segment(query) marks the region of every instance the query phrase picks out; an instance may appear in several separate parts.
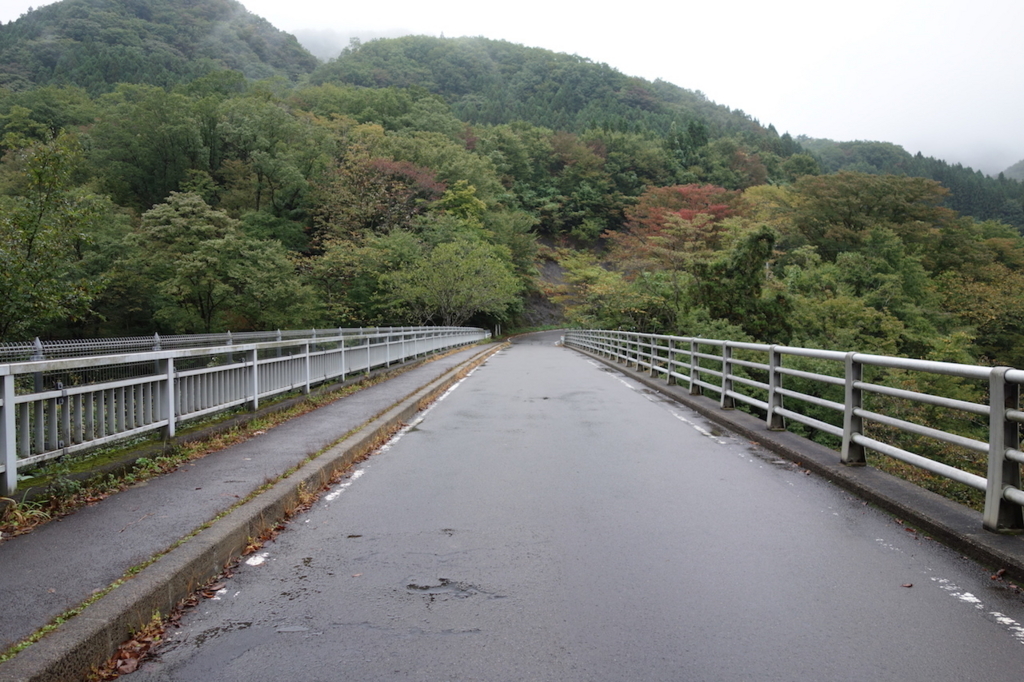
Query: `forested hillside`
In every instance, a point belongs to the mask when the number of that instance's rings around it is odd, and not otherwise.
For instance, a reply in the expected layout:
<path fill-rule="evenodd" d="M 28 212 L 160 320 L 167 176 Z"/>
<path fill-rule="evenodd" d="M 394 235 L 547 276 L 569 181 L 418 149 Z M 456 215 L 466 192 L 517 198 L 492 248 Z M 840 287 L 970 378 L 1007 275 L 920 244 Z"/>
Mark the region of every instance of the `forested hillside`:
<path fill-rule="evenodd" d="M 525 324 L 533 320 L 531 300 L 556 301 L 572 323 L 1024 366 L 1022 185 L 916 156 L 886 143 L 835 143 L 780 135 L 771 127 L 675 85 L 632 78 L 586 59 L 492 40 L 412 37 L 353 45 L 336 60 L 316 67 L 292 42 L 227 0 L 64 0 L 0 28 L 5 82 L 0 99 L 0 339 L 415 323 Z M 130 53 L 156 41 L 175 53 L 164 71 L 141 69 L 130 78 L 66 55 Z M 250 36 L 219 57 L 199 38 L 217 31 Z M 164 30 L 184 15 L 193 19 L 189 46 Z M 565 275 L 561 286 L 537 278 L 538 267 Z M 265 27 L 263 44 L 243 27 Z M 72 31 L 79 13 L 90 28 Z"/>
<path fill-rule="evenodd" d="M 0 26 L 0 87 L 21 90 L 35 86 L 72 85 L 82 88 L 93 95 L 109 91 L 118 83 L 137 83 L 166 87 L 191 80 L 215 69 L 233 69 L 255 79 L 283 76 L 292 79 L 312 71 L 319 61 L 300 46 L 293 36 L 279 31 L 264 20 L 252 15 L 236 0 L 64 0 L 28 13 L 16 21 Z"/>
<path fill-rule="evenodd" d="M 1009 171 L 994 179 L 970 168 L 917 154 L 912 155 L 899 146 L 884 142 L 835 142 L 830 140 L 801 137 L 797 141 L 818 160 L 824 172 L 833 173 L 846 170 L 876 174 L 891 174 L 924 177 L 938 181 L 951 190 L 944 204 L 959 212 L 982 220 L 993 219 L 1024 229 L 1024 185 L 1020 182 L 1024 177 L 1018 177 Z"/>
<path fill-rule="evenodd" d="M 1024 181 L 1024 160 L 1021 160 L 1004 171 L 1003 175 L 1007 178 L 1020 181 Z"/>

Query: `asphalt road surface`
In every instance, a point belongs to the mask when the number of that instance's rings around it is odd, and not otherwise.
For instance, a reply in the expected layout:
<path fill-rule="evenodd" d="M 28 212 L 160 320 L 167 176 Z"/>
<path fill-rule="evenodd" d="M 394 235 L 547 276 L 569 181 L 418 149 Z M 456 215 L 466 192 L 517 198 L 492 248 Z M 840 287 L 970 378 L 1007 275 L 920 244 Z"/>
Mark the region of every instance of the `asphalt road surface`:
<path fill-rule="evenodd" d="M 1024 599 L 982 569 L 802 470 L 662 399 L 574 351 L 554 346 L 557 335 L 536 335 L 495 356 L 429 410 L 415 426 L 365 463 L 238 570 L 221 591 L 188 614 L 154 661 L 145 664 L 131 680 L 325 680 L 1016 680 L 1024 673 Z"/>

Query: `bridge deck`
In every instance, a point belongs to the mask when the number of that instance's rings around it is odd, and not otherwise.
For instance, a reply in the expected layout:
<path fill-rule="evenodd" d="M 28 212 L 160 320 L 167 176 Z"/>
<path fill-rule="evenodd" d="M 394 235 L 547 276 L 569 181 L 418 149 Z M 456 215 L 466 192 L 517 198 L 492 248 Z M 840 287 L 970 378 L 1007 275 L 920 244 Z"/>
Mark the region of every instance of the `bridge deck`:
<path fill-rule="evenodd" d="M 554 346 L 551 335 L 517 345 L 491 359 L 384 452 L 376 455 L 236 573 L 217 600 L 206 601 L 186 619 L 158 660 L 145 666 L 134 679 L 185 680 L 299 679 L 650 680 L 863 680 L 1018 680 L 1024 665 L 1024 605 L 1019 594 L 983 570 L 860 501 L 660 397 L 577 353 Z"/>

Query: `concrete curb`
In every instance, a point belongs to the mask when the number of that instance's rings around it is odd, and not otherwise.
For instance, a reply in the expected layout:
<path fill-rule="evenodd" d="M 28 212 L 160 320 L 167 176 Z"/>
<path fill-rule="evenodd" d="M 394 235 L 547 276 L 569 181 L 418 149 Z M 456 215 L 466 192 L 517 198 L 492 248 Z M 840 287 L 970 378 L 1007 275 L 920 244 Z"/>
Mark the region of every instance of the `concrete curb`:
<path fill-rule="evenodd" d="M 633 370 L 605 357 L 576 348 L 570 349 L 605 364 L 651 389 L 697 412 L 703 416 L 784 458 L 793 461 L 834 484 L 868 501 L 956 551 L 993 570 L 1004 569 L 1006 577 L 1024 583 L 1024 537 L 992 533 L 983 529 L 981 514 L 916 485 L 871 467 L 851 467 L 840 464 L 838 452 L 789 432 L 768 430 L 764 421 L 740 410 L 723 410 L 717 401 L 701 396 L 690 395 L 688 389 L 653 378 L 643 371 Z"/>
<path fill-rule="evenodd" d="M 461 378 L 468 371 L 507 345 L 501 344 L 483 349 L 466 361 L 402 400 L 352 434 L 265 491 L 216 520 L 207 528 L 163 556 L 102 598 L 0 667 L 0 682 L 62 682 L 83 677 L 93 668 L 102 664 L 135 632 L 150 622 L 155 613 L 167 614 L 197 588 L 222 572 L 225 566 L 242 553 L 252 539 L 276 525 L 298 506 L 300 494 L 303 490 L 316 491 L 336 472 L 346 468 L 379 445 L 381 441 Z"/>

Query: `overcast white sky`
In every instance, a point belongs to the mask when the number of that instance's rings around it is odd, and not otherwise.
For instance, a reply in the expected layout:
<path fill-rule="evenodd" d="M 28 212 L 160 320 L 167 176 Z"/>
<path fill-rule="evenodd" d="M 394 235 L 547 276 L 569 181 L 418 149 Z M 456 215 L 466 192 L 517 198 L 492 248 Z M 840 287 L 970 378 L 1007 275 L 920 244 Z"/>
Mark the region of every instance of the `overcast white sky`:
<path fill-rule="evenodd" d="M 478 0 L 393 0 L 383 3 L 324 0 L 241 0 L 246 7 L 285 31 L 318 30 L 363 37 L 409 34 L 487 37 L 576 54 L 650 80 L 658 78 L 704 93 L 714 101 L 745 112 L 783 132 L 842 140 L 879 140 L 994 174 L 1024 158 L 1024 39 L 1024 1 L 1015 0 L 862 0 L 856 4 L 811 0 L 735 0 L 727 3 L 657 0 L 636 5 L 584 3 L 552 0 L 483 3 Z M 0 19 L 6 23 L 42 1 L 2 0 Z"/>

